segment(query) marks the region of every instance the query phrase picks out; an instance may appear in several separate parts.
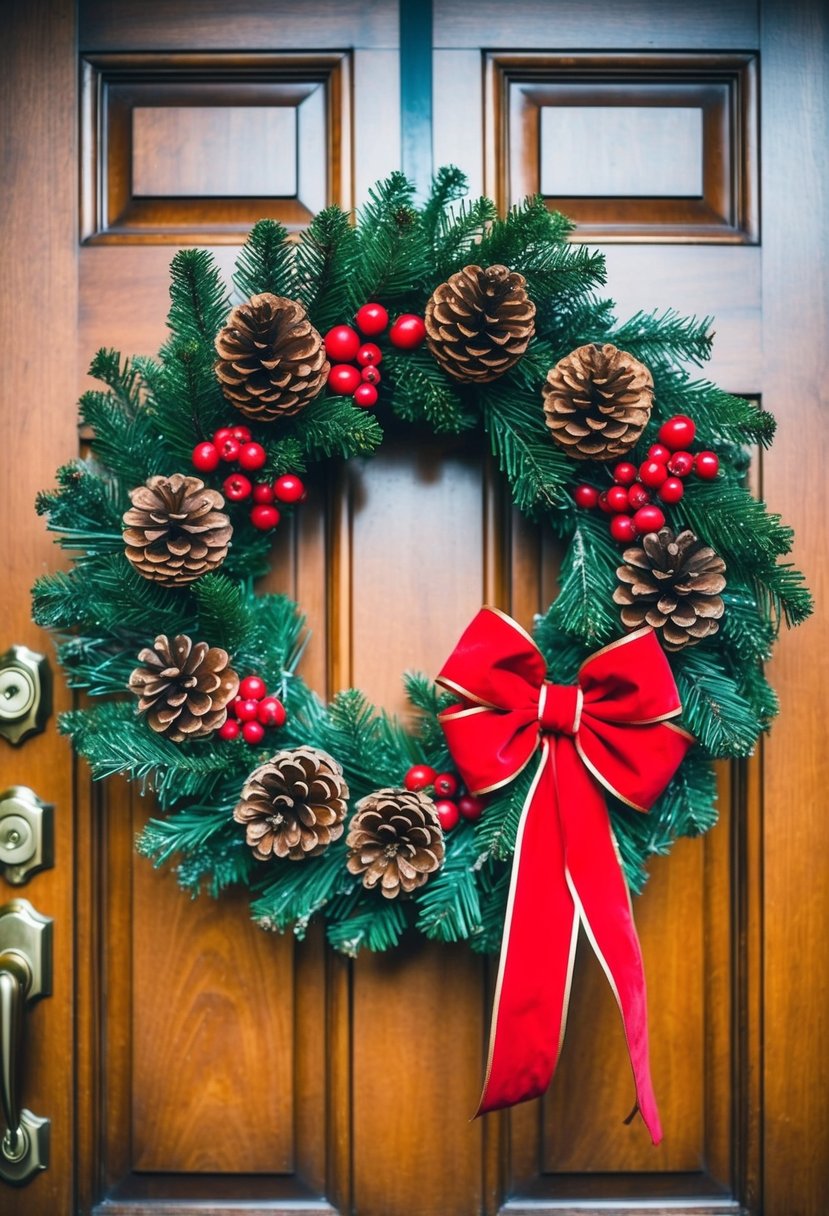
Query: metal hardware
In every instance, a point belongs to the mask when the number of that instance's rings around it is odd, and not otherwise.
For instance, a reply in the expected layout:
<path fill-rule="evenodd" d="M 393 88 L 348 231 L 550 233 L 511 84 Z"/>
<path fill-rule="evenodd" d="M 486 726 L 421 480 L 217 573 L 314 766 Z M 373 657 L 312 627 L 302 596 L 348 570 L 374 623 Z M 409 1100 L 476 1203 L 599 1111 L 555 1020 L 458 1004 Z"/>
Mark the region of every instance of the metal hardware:
<path fill-rule="evenodd" d="M 48 1167 L 50 1122 L 20 1107 L 20 1068 L 22 1060 L 24 1017 L 27 1006 L 51 993 L 52 967 L 52 920 L 41 915 L 26 900 L 14 899 L 0 908 L 0 1107 L 5 1127 L 0 1143 L 0 1179 L 19 1185 L 26 1183 L 34 1174 Z"/>
<path fill-rule="evenodd" d="M 0 734 L 11 744 L 18 745 L 31 735 L 42 731 L 51 712 L 51 673 L 47 658 L 23 646 L 13 646 L 0 657 Z"/>
<path fill-rule="evenodd" d="M 42 802 L 32 790 L 24 786 L 13 786 L 0 794 L 0 870 L 4 869 L 4 877 L 11 885 L 22 885 L 36 873 L 54 865 L 53 806 Z"/>

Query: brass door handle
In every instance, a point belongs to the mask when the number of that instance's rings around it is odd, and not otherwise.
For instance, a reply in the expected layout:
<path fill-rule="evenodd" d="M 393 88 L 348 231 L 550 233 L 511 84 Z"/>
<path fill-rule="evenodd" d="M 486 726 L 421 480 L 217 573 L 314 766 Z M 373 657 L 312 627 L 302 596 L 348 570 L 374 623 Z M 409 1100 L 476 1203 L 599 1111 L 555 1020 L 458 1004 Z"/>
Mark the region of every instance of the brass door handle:
<path fill-rule="evenodd" d="M 23 1040 L 23 1018 L 27 995 L 31 986 L 31 972 L 25 958 L 16 952 L 9 950 L 0 955 L 0 1104 L 6 1129 L 4 1143 L 12 1157 L 18 1153 L 22 1136 L 20 1101 L 20 1065 Z"/>
<path fill-rule="evenodd" d="M 18 1185 L 27 1182 L 34 1174 L 48 1166 L 50 1121 L 34 1115 L 21 1106 L 21 1079 L 26 1009 L 32 1002 L 51 993 L 52 960 L 51 955 L 51 919 L 40 915 L 26 900 L 12 900 L 0 909 L 0 1111 L 5 1129 L 0 1140 L 0 1179 Z"/>

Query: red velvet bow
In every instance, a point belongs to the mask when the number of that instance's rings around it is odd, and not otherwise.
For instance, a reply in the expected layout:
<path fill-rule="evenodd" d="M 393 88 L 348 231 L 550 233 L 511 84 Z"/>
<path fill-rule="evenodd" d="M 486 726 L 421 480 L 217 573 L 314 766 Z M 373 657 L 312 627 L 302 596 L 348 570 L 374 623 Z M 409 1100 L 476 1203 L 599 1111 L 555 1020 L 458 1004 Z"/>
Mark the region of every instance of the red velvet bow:
<path fill-rule="evenodd" d="M 635 1083 L 638 1107 L 655 1144 L 663 1137 L 650 1074 L 644 969 L 627 887 L 601 786 L 640 812 L 649 809 L 675 772 L 694 739 L 668 721 L 682 710 L 668 661 L 652 630 L 644 628 L 604 647 L 584 661 L 573 687 L 546 682 L 546 664 L 532 639 L 516 622 L 496 609 L 483 608 L 470 623 L 437 680 L 464 700 L 440 714 L 448 745 L 469 791 L 482 795 L 509 783 L 538 755 L 539 761 L 518 827 L 490 1034 L 489 1059 L 479 1114 L 543 1094 L 554 1072 L 563 1039 L 578 927 L 580 919 L 620 1006 Z"/>

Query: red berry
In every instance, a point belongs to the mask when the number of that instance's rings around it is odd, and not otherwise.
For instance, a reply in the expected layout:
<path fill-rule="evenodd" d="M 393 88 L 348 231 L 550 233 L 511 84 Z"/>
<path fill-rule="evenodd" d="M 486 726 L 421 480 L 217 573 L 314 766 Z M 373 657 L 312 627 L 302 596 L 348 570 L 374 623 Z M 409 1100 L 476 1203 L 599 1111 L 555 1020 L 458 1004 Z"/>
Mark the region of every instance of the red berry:
<path fill-rule="evenodd" d="M 378 397 L 377 389 L 372 384 L 366 383 L 360 383 L 352 396 L 355 404 L 362 408 L 371 408 L 377 403 Z"/>
<path fill-rule="evenodd" d="M 458 806 L 454 801 L 447 799 L 440 799 L 435 804 L 435 810 L 439 821 L 444 832 L 448 832 L 454 829 L 460 821 L 460 812 Z"/>
<path fill-rule="evenodd" d="M 286 723 L 287 715 L 283 704 L 275 695 L 269 695 L 259 702 L 258 721 L 268 727 L 281 727 Z"/>
<path fill-rule="evenodd" d="M 266 483 L 258 483 L 253 486 L 252 497 L 255 504 L 267 505 L 272 503 L 274 498 L 274 492 L 271 486 Z"/>
<path fill-rule="evenodd" d="M 192 454 L 192 464 L 197 470 L 205 472 L 210 472 L 214 470 L 218 467 L 220 460 L 219 452 L 217 448 L 213 443 L 207 442 L 202 442 L 195 447 Z"/>
<path fill-rule="evenodd" d="M 576 487 L 573 494 L 574 500 L 578 506 L 587 509 L 595 508 L 598 504 L 599 492 L 595 487 L 585 484 Z"/>
<path fill-rule="evenodd" d="M 665 517 L 663 513 L 657 506 L 648 505 L 637 510 L 633 517 L 633 525 L 637 533 L 642 534 L 656 532 L 665 525 Z"/>
<path fill-rule="evenodd" d="M 684 494 L 684 484 L 678 477 L 669 477 L 663 482 L 658 491 L 658 497 L 664 502 L 668 504 L 678 503 Z"/>
<path fill-rule="evenodd" d="M 223 491 L 226 498 L 234 502 L 243 501 L 251 495 L 252 491 L 252 485 L 249 479 L 241 473 L 233 473 L 224 480 L 223 485 Z"/>
<path fill-rule="evenodd" d="M 239 686 L 239 697 L 243 700 L 260 700 L 264 697 L 267 690 L 265 682 L 261 677 L 254 675 L 243 678 Z"/>
<path fill-rule="evenodd" d="M 615 512 L 623 512 L 628 510 L 629 504 L 628 492 L 626 488 L 620 485 L 612 485 L 606 492 L 606 501 L 611 510 Z"/>
<path fill-rule="evenodd" d="M 657 444 L 650 445 L 647 455 L 649 460 L 654 460 L 663 463 L 667 463 L 671 455 L 671 450 L 663 444 Z"/>
<path fill-rule="evenodd" d="M 355 322 L 360 331 L 367 336 L 375 336 L 380 334 L 386 329 L 389 319 L 387 310 L 381 305 L 373 301 L 362 306 L 355 315 Z"/>
<path fill-rule="evenodd" d="M 477 820 L 482 815 L 486 804 L 484 799 L 478 796 L 470 794 L 465 794 L 459 799 L 457 804 L 461 816 L 468 820 Z"/>
<path fill-rule="evenodd" d="M 690 452 L 684 451 L 679 451 L 672 454 L 667 467 L 672 474 L 678 477 L 685 477 L 690 473 L 694 465 L 694 458 Z"/>
<path fill-rule="evenodd" d="M 437 775 L 436 770 L 430 766 L 426 765 L 416 765 L 409 768 L 404 779 L 404 785 L 407 790 L 414 791 L 422 790 L 432 785 Z"/>
<path fill-rule="evenodd" d="M 639 477 L 641 482 L 647 487 L 656 488 L 667 478 L 668 474 L 667 469 L 665 464 L 659 461 L 653 460 L 649 460 L 642 463 L 639 468 Z"/>
<path fill-rule="evenodd" d="M 645 488 L 641 484 L 637 483 L 628 488 L 628 500 L 630 509 L 637 510 L 650 502 L 650 496 Z"/>
<path fill-rule="evenodd" d="M 244 698 L 238 695 L 233 702 L 233 705 L 236 716 L 242 723 L 256 719 L 258 712 L 258 700 L 251 698 Z"/>
<path fill-rule="evenodd" d="M 694 461 L 694 470 L 697 476 L 705 480 L 711 480 L 715 479 L 718 473 L 719 465 L 719 458 L 714 452 L 708 451 L 703 451 L 696 454 Z"/>
<path fill-rule="evenodd" d="M 425 323 L 422 318 L 413 314 L 403 314 L 394 322 L 389 333 L 389 339 L 396 348 L 404 350 L 411 350 L 420 346 L 424 340 L 426 335 Z"/>
<path fill-rule="evenodd" d="M 621 543 L 630 541 L 635 538 L 636 532 L 633 521 L 630 515 L 624 514 L 617 514 L 611 519 L 609 527 L 610 533 L 613 539 Z"/>
<path fill-rule="evenodd" d="M 345 325 L 339 325 L 329 330 L 324 337 L 325 350 L 329 358 L 339 363 L 345 363 L 353 361 L 356 356 L 361 344 L 359 335 L 352 327 Z"/>
<path fill-rule="evenodd" d="M 608 514 L 614 514 L 613 510 L 608 501 L 608 492 L 605 490 L 600 493 L 598 497 L 598 507 L 604 512 Z"/>
<path fill-rule="evenodd" d="M 250 519 L 256 529 L 263 531 L 268 531 L 275 527 L 279 524 L 281 516 L 277 508 L 271 505 L 261 504 L 253 507 L 250 514 Z"/>
<path fill-rule="evenodd" d="M 621 485 L 631 485 L 636 479 L 637 472 L 636 466 L 629 462 L 620 462 L 615 467 L 613 471 L 614 481 Z"/>
<path fill-rule="evenodd" d="M 459 787 L 459 782 L 453 773 L 443 772 L 436 775 L 433 783 L 436 794 L 441 797 L 452 798 L 457 794 Z"/>
<path fill-rule="evenodd" d="M 293 474 L 285 474 L 276 479 L 273 484 L 273 492 L 278 501 L 285 503 L 293 503 L 304 499 L 306 492 L 305 486 L 299 477 Z"/>
<path fill-rule="evenodd" d="M 696 429 L 694 421 L 686 415 L 677 415 L 663 423 L 658 432 L 658 437 L 660 441 L 673 451 L 687 449 L 693 441 Z"/>
<path fill-rule="evenodd" d="M 215 431 L 212 437 L 212 441 L 215 446 L 220 447 L 225 440 L 233 436 L 233 430 L 229 427 L 223 427 Z"/>
<path fill-rule="evenodd" d="M 380 383 L 382 377 L 377 367 L 373 365 L 367 365 L 362 370 L 361 377 L 364 382 L 374 385 Z"/>
<path fill-rule="evenodd" d="M 368 365 L 377 364 L 381 363 L 383 357 L 380 349 L 375 343 L 366 343 L 361 346 L 357 352 L 356 356 L 356 360 L 358 364 L 364 367 Z"/>
<path fill-rule="evenodd" d="M 224 740 L 232 740 L 238 737 L 241 729 L 239 723 L 234 719 L 228 718 L 218 730 L 219 737 Z"/>
<path fill-rule="evenodd" d="M 243 737 L 248 744 L 254 745 L 260 743 L 264 737 L 265 731 L 261 723 L 253 720 L 245 721 L 242 727 L 242 733 Z"/>
<path fill-rule="evenodd" d="M 243 445 L 240 450 L 238 458 L 238 462 L 241 467 L 248 471 L 254 471 L 262 468 L 266 461 L 266 453 L 264 448 L 259 444 L 254 442 L 250 442 Z"/>
<path fill-rule="evenodd" d="M 249 428 L 244 425 L 236 425 L 231 430 L 231 436 L 241 444 L 249 443 L 251 440 L 251 433 Z"/>
<path fill-rule="evenodd" d="M 240 443 L 231 434 L 225 438 L 217 445 L 221 460 L 230 463 L 234 462 L 237 460 L 241 447 Z"/>
<path fill-rule="evenodd" d="M 339 395 L 351 395 L 361 382 L 360 370 L 348 364 L 337 364 L 330 369 L 327 383 L 330 391 Z"/>

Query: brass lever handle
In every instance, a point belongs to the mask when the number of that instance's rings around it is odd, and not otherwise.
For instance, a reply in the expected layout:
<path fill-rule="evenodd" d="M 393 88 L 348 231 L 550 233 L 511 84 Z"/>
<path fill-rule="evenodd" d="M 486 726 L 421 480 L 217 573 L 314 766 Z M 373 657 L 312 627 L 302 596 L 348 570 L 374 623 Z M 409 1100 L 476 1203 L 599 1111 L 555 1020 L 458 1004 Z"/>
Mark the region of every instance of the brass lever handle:
<path fill-rule="evenodd" d="M 0 1180 L 17 1185 L 25 1183 L 38 1171 L 48 1167 L 50 1121 L 35 1115 L 21 1106 L 21 1072 L 26 1008 L 39 998 L 50 994 L 52 969 L 51 946 L 52 920 L 38 913 L 27 901 L 16 899 L 0 907 L 0 1113 L 4 1127 L 0 1129 Z"/>
<path fill-rule="evenodd" d="M 19 1152 L 22 1137 L 20 1099 L 20 1064 L 23 1047 L 23 1017 L 27 995 L 31 985 L 31 972 L 24 958 L 17 951 L 7 951 L 0 956 L 0 1104 L 6 1128 L 4 1147 L 8 1155 L 15 1157 Z"/>

